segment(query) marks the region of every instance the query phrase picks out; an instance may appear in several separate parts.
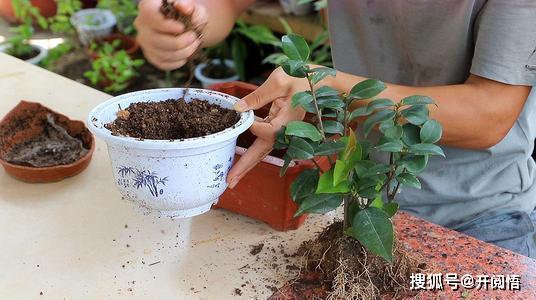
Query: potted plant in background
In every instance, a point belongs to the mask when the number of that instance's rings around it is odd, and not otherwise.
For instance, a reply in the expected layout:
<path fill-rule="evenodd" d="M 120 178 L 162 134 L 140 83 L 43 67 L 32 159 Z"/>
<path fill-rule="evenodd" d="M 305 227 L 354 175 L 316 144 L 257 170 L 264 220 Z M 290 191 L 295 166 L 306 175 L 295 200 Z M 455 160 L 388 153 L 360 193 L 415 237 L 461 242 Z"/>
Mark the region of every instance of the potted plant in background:
<path fill-rule="evenodd" d="M 280 4 L 282 7 L 285 13 L 290 14 L 292 14 L 300 16 L 307 15 L 313 12 L 313 8 L 312 1 L 294 0 L 279 0 Z"/>
<path fill-rule="evenodd" d="M 93 8 L 91 9 L 83 9 L 75 13 L 70 19 L 71 22 L 76 29 L 80 42 L 84 45 L 88 45 L 92 40 L 110 35 L 111 34 L 116 23 L 116 17 L 111 11 L 106 9 Z"/>
<path fill-rule="evenodd" d="M 95 60 L 99 57 L 99 53 L 103 47 L 111 43 L 116 51 L 123 50 L 130 56 L 134 59 L 136 54 L 139 49 L 139 45 L 135 38 L 126 35 L 120 34 L 112 34 L 102 38 L 96 39 L 90 43 L 90 45 L 86 48 L 90 59 Z"/>
<path fill-rule="evenodd" d="M 56 5 L 56 1 L 52 0 L 0 0 L 0 16 L 12 23 L 19 22 L 24 22 L 21 18 L 16 16 L 15 10 L 22 5 L 31 5 L 32 7 L 37 9 L 39 14 L 45 18 L 55 15 L 57 7 Z"/>
<path fill-rule="evenodd" d="M 292 95 L 292 106 L 300 107 L 317 117 L 314 123 L 299 121 L 291 122 L 277 133 L 275 149 L 286 149 L 282 171 L 283 175 L 293 160 L 311 160 L 316 156 L 325 156 L 329 161 L 329 168 L 318 167 L 302 171 L 291 185 L 290 194 L 298 206 L 297 215 L 308 213 L 325 213 L 343 206 L 343 221 L 328 226 L 317 238 L 306 243 L 302 249 L 307 262 L 303 270 L 317 272 L 319 282 L 327 282 L 330 296 L 336 299 L 370 298 L 377 299 L 387 295 L 399 295 L 408 287 L 403 284 L 416 269 L 412 259 L 396 245 L 391 219 L 397 212 L 396 196 L 401 188 L 421 188 L 417 174 L 424 170 L 430 156 L 437 155 L 444 156 L 442 149 L 434 144 L 441 138 L 442 130 L 438 122 L 429 118 L 428 105 L 435 103 L 431 98 L 424 96 L 409 96 L 398 102 L 383 98 L 373 98 L 386 88 L 379 80 L 368 79 L 357 84 L 346 94 L 325 86 L 316 86 L 327 76 L 336 76 L 336 71 L 326 67 L 311 68 L 308 64 L 310 48 L 304 39 L 296 35 L 287 35 L 282 38 L 282 48 L 288 59 L 282 63 L 282 68 L 289 76 L 306 79 L 311 89 Z M 358 139 L 350 125 L 356 121 L 365 138 L 377 127 L 378 139 Z M 374 99 L 367 104 L 352 111 L 351 107 L 363 99 Z M 380 155 L 388 155 L 388 163 L 383 163 L 374 159 Z"/>
<path fill-rule="evenodd" d="M 11 29 L 13 35 L 0 45 L 0 51 L 1 51 L 33 64 L 37 64 L 46 57 L 47 53 L 46 49 L 40 46 L 30 44 L 30 40 L 34 32 L 34 28 L 32 24 L 34 19 L 43 29 L 48 28 L 47 20 L 41 15 L 36 7 L 32 6 L 30 2 L 26 0 L 13 0 L 15 17 L 23 23 Z"/>
<path fill-rule="evenodd" d="M 158 211 L 161 216 L 176 217 L 191 217 L 208 211 L 211 206 L 226 189 L 226 175 L 232 163 L 237 136 L 251 126 L 254 118 L 252 112 L 238 114 L 231 108 L 238 99 L 218 92 L 196 89 L 169 88 L 140 91 L 126 94 L 111 99 L 94 108 L 88 118 L 89 129 L 107 143 L 117 187 L 125 199 L 135 202 L 138 206 L 149 211 Z"/>
<path fill-rule="evenodd" d="M 235 27 L 227 38 L 217 46 L 207 49 L 207 56 L 213 58 L 208 61 L 198 64 L 195 69 L 195 77 L 202 83 L 205 88 L 212 84 L 234 81 L 239 79 L 243 81 L 247 80 L 246 64 L 246 60 L 248 56 L 246 41 L 250 41 L 256 45 L 266 45 L 279 46 L 280 42 L 271 31 L 267 27 L 259 25 L 249 26 L 241 21 L 237 21 Z"/>
<path fill-rule="evenodd" d="M 101 45 L 95 55 L 96 57 L 92 63 L 92 70 L 85 72 L 84 75 L 93 85 L 97 85 L 103 88 L 107 92 L 112 92 L 116 93 L 121 91 L 128 87 L 133 79 L 138 75 L 137 69 L 142 66 L 145 62 L 143 59 L 134 59 L 124 50 L 118 50 L 120 40 L 116 40 L 111 43 L 106 42 Z"/>
<path fill-rule="evenodd" d="M 99 0 L 97 7 L 103 9 L 107 9 L 111 11 L 115 16 L 117 20 L 117 27 L 119 31 L 123 34 L 130 36 L 135 35 L 136 31 L 133 23 L 138 14 L 137 5 L 138 1 L 130 0 Z"/>

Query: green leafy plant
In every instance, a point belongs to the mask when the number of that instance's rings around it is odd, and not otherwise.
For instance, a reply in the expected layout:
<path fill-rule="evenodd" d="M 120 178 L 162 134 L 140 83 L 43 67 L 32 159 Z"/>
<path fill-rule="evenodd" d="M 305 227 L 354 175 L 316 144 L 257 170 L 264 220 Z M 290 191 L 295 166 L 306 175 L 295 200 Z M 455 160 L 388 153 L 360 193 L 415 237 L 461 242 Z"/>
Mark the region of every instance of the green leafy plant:
<path fill-rule="evenodd" d="M 285 160 L 281 173 L 285 173 L 292 160 L 312 160 L 318 168 L 302 171 L 291 186 L 291 197 L 298 205 L 297 215 L 308 213 L 325 213 L 344 205 L 344 233 L 356 239 L 369 251 L 392 263 L 394 234 L 391 218 L 397 213 L 398 205 L 394 200 L 401 187 L 420 188 L 421 184 L 416 175 L 424 170 L 430 156 L 437 155 L 444 156 L 442 149 L 436 145 L 442 134 L 442 127 L 437 121 L 430 119 L 428 105 L 435 104 L 430 97 L 417 95 L 407 97 L 398 102 L 385 98 L 373 99 L 387 87 L 380 80 L 368 79 L 358 83 L 346 94 L 327 86 L 316 87 L 327 76 L 336 76 L 336 70 L 326 67 L 313 67 L 309 65 L 311 49 L 302 37 L 295 35 L 287 35 L 282 38 L 282 49 L 287 58 L 280 66 L 289 76 L 306 79 L 310 88 L 292 96 L 292 107 L 299 107 L 316 116 L 316 124 L 293 120 L 278 132 L 274 149 L 286 149 Z M 357 137 L 350 124 L 357 122 L 365 138 L 378 126 L 379 141 L 375 143 Z M 372 160 L 373 154 L 384 153 L 389 154 L 389 164 Z M 322 169 L 317 163 L 316 159 L 326 155 L 330 167 Z M 373 98 L 370 102 L 364 100 Z"/>
<path fill-rule="evenodd" d="M 52 65 L 66 54 L 70 52 L 74 47 L 72 43 L 66 41 L 62 43 L 53 48 L 48 50 L 48 55 L 40 62 L 40 66 L 47 69 L 51 69 Z"/>
<path fill-rule="evenodd" d="M 239 76 L 241 80 L 246 80 L 246 69 L 247 49 L 246 40 L 250 40 L 257 45 L 270 45 L 280 47 L 281 43 L 279 40 L 268 27 L 260 25 L 255 25 L 249 26 L 242 21 L 238 20 L 234 28 L 228 37 L 221 43 L 213 47 L 207 49 L 207 56 L 217 58 L 216 62 L 220 65 L 224 65 L 223 60 L 229 57 L 234 61 L 236 72 Z"/>
<path fill-rule="evenodd" d="M 92 62 L 92 70 L 84 72 L 84 76 L 89 79 L 93 85 L 101 85 L 106 92 L 118 92 L 124 90 L 130 84 L 131 80 L 138 75 L 137 69 L 142 66 L 145 62 L 143 59 L 132 59 L 125 50 L 117 50 L 118 44 L 121 41 L 115 41 L 112 43 L 105 43 L 99 46 L 97 52 L 98 58 Z M 91 46 L 92 49 L 97 49 L 97 45 L 93 44 Z"/>
<path fill-rule="evenodd" d="M 328 40 L 329 38 L 329 33 L 327 29 L 325 29 L 319 33 L 309 46 L 310 48 L 310 56 L 309 60 L 311 63 L 330 67 L 333 66 L 331 55 L 331 48 Z M 269 55 L 263 59 L 263 63 L 269 63 L 277 66 L 282 64 L 287 58 L 285 54 L 281 51 L 281 44 L 279 44 L 280 52 L 276 52 Z M 285 19 L 281 18 L 279 20 L 285 29 L 287 35 L 293 34 L 293 31 L 290 25 Z"/>
<path fill-rule="evenodd" d="M 48 21 L 40 14 L 39 9 L 31 4 L 30 0 L 12 0 L 12 5 L 15 16 L 22 24 L 10 29 L 12 35 L 4 42 L 10 46 L 7 50 L 7 53 L 16 57 L 22 58 L 31 55 L 34 50 L 32 46 L 28 43 L 34 33 L 33 21 L 36 21 L 40 27 L 44 29 L 48 28 Z"/>
<path fill-rule="evenodd" d="M 99 8 L 108 9 L 116 16 L 117 20 L 118 29 L 123 33 L 127 35 L 134 35 L 136 32 L 133 22 L 138 15 L 137 2 L 130 0 L 99 0 L 97 5 Z"/>
<path fill-rule="evenodd" d="M 73 27 L 70 21 L 71 16 L 73 15 L 82 8 L 82 4 L 80 0 L 56 0 L 57 6 L 57 10 L 56 14 L 48 19 L 48 21 L 50 24 L 50 28 L 53 32 L 58 33 L 73 33 Z"/>

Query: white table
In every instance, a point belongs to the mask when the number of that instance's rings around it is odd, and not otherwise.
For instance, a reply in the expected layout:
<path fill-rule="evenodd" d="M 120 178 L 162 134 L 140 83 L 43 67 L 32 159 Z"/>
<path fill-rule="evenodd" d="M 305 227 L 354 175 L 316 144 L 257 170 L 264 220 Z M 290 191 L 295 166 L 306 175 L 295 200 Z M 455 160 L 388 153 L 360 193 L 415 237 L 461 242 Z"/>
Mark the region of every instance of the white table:
<path fill-rule="evenodd" d="M 282 233 L 274 231 L 266 225 L 232 213 L 219 210 L 188 220 L 173 220 L 141 215 L 122 199 L 114 185 L 107 151 L 103 142 L 98 140 L 92 163 L 83 173 L 58 183 L 46 184 L 28 184 L 15 180 L 0 169 L 0 299 L 265 299 L 272 293 L 266 285 L 278 287 L 291 278 L 281 261 L 285 259 L 279 252 L 279 244 L 284 245 L 285 253 L 292 253 L 302 241 L 311 237 L 322 226 L 334 216 L 312 217 L 297 231 Z M 111 96 L 0 53 L 0 118 L 22 99 L 39 102 L 74 119 L 85 120 L 88 113 L 94 106 Z M 251 245 L 265 243 L 264 248 L 258 256 L 250 255 Z M 190 244 L 182 247 L 181 238 L 190 234 Z M 235 295 L 235 288 L 240 288 L 242 296 Z"/>

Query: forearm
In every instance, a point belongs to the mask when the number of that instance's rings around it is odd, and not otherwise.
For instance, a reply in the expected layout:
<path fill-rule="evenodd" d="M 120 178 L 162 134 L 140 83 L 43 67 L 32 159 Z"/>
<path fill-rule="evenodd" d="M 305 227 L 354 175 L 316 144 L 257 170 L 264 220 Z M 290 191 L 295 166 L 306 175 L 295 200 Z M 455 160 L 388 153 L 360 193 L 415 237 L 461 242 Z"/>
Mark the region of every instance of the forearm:
<path fill-rule="evenodd" d="M 210 47 L 224 40 L 231 31 L 234 25 L 236 20 L 245 9 L 256 0 L 196 0 L 200 3 L 205 6 L 208 17 L 208 22 L 204 30 L 203 43 L 203 47 Z"/>
<path fill-rule="evenodd" d="M 377 97 L 391 99 L 396 102 L 410 95 L 425 95 L 433 98 L 437 106 L 430 106 L 431 116 L 443 125 L 443 136 L 440 142 L 445 145 L 473 149 L 486 149 L 498 143 L 508 132 L 521 112 L 524 103 L 530 91 L 530 87 L 520 86 L 512 86 L 499 83 L 479 77 L 471 76 L 464 84 L 426 87 L 413 87 L 387 83 L 387 88 Z M 343 92 L 347 92 L 357 83 L 367 78 L 338 72 L 336 78 L 330 79 L 327 84 Z M 356 101 L 356 105 L 362 105 L 367 102 Z"/>

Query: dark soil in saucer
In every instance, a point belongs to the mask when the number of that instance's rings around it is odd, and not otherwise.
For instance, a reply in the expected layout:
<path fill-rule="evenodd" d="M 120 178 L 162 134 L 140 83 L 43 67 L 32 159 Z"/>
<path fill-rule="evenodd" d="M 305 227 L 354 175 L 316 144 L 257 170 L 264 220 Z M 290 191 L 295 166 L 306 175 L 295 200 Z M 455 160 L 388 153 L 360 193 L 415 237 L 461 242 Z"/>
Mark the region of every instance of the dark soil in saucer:
<path fill-rule="evenodd" d="M 4 155 L 3 159 L 8 162 L 19 165 L 34 167 L 46 167 L 71 164 L 85 156 L 88 150 L 84 148 L 82 141 L 69 135 L 66 129 L 56 124 L 50 113 L 44 121 L 42 133 L 32 138 L 17 144 Z"/>
<path fill-rule="evenodd" d="M 36 49 L 32 47 L 32 48 L 31 52 L 25 53 L 23 55 L 17 56 L 19 55 L 14 55 L 8 51 L 9 54 L 14 56 L 22 60 L 28 60 L 35 57 L 39 54 L 39 50 Z"/>
<path fill-rule="evenodd" d="M 125 109 L 119 111 L 116 120 L 104 126 L 111 131 L 115 135 L 126 136 L 143 139 L 164 140 L 176 140 L 180 139 L 200 137 L 219 132 L 227 128 L 233 127 L 237 122 L 239 118 L 238 113 L 233 110 L 227 109 L 203 100 L 195 99 L 189 102 L 184 101 L 184 99 L 169 99 L 169 100 L 158 102 L 144 102 L 134 103 Z"/>

